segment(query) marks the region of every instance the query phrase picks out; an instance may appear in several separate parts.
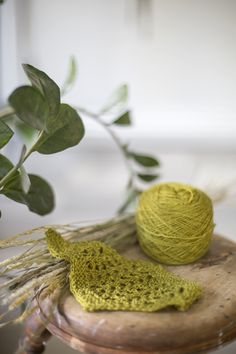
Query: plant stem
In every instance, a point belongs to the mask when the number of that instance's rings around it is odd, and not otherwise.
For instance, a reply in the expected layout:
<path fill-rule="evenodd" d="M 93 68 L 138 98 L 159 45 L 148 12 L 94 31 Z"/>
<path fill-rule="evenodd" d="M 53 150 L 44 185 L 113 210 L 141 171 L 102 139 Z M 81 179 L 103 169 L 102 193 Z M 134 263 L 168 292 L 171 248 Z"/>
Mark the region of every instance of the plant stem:
<path fill-rule="evenodd" d="M 38 141 L 43 133 L 43 131 L 42 130 L 39 134 L 38 138 L 37 140 L 29 150 L 22 156 L 22 153 L 18 163 L 0 180 L 0 188 L 4 186 L 4 185 L 14 174 L 23 164 L 26 160 L 32 153 L 33 152 L 36 145 Z"/>
<path fill-rule="evenodd" d="M 129 173 L 129 182 L 132 187 L 134 183 L 134 179 L 135 175 L 131 165 L 128 159 L 128 155 L 126 150 L 119 138 L 110 127 L 101 120 L 100 115 L 83 108 L 79 107 L 76 107 L 79 113 L 85 114 L 87 116 L 91 118 L 104 128 L 112 138 L 116 144 L 122 155 L 124 162 Z"/>
<path fill-rule="evenodd" d="M 0 119 L 3 118 L 5 118 L 14 114 L 15 112 L 13 108 L 9 106 L 7 106 L 1 110 L 0 113 Z"/>
<path fill-rule="evenodd" d="M 35 148 L 37 144 L 44 132 L 43 129 L 41 132 L 40 130 L 38 137 L 36 141 L 28 151 L 28 153 L 27 151 L 22 161 L 23 164 L 29 156 L 33 153 Z"/>
<path fill-rule="evenodd" d="M 6 182 L 12 177 L 19 167 L 19 165 L 18 167 L 17 165 L 13 167 L 0 181 L 0 188 L 3 187 Z"/>

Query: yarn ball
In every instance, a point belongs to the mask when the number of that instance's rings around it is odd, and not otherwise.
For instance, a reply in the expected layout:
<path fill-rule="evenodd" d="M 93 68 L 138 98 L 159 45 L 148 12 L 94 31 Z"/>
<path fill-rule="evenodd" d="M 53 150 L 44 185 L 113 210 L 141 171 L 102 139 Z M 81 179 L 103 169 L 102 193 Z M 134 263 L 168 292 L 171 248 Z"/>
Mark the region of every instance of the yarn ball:
<path fill-rule="evenodd" d="M 142 193 L 136 214 L 136 218 L 137 232 L 140 245 L 144 252 L 152 258 L 164 264 L 177 265 L 192 263 L 204 255 L 208 250 L 212 237 L 214 227 L 213 216 L 213 207 L 211 199 L 202 191 L 189 185 L 174 183 L 163 183 L 154 186 Z"/>

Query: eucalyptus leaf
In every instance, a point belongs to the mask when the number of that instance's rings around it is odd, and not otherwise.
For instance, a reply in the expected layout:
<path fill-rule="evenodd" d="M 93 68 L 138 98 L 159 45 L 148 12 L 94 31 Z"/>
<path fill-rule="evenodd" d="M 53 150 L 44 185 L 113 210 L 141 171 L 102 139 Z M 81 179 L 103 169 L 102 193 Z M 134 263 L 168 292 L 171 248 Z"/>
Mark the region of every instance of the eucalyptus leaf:
<path fill-rule="evenodd" d="M 36 129 L 40 130 L 44 129 L 47 119 L 49 115 L 49 109 L 47 104 L 44 98 L 41 94 L 36 88 L 29 86 L 22 86 L 18 88 L 10 95 L 9 100 L 10 105 L 14 108 L 16 113 L 19 118 L 27 124 Z"/>
<path fill-rule="evenodd" d="M 127 84 L 122 84 L 124 85 L 119 86 L 110 97 L 108 100 L 107 104 L 101 109 L 100 113 L 103 114 L 115 109 L 115 110 L 119 110 L 127 104 L 128 98 L 128 88 Z"/>
<path fill-rule="evenodd" d="M 54 153 L 59 152 L 68 148 L 76 145 L 80 142 L 84 135 L 84 126 L 77 112 L 73 108 L 66 104 L 61 104 L 58 116 L 56 121 L 54 121 L 50 128 L 50 133 L 44 132 L 36 145 L 35 150 L 43 154 L 50 154 Z"/>
<path fill-rule="evenodd" d="M 143 166 L 148 167 L 156 167 L 160 165 L 158 160 L 155 158 L 151 156 L 147 155 L 138 154 L 131 152 L 129 152 L 129 156 L 135 160 L 138 163 Z"/>
<path fill-rule="evenodd" d="M 2 179 L 14 166 L 11 161 L 1 154 L 0 155 L 0 179 Z"/>
<path fill-rule="evenodd" d="M 120 125 L 130 125 L 132 124 L 131 120 L 130 113 L 131 112 L 127 111 L 124 113 L 112 122 L 111 124 Z"/>
<path fill-rule="evenodd" d="M 61 91 L 62 95 L 64 95 L 70 91 L 74 85 L 76 81 L 77 77 L 77 64 L 75 59 L 73 56 L 70 58 L 69 67 L 69 68 L 67 76 L 65 81 L 62 87 Z"/>
<path fill-rule="evenodd" d="M 50 185 L 43 179 L 37 175 L 29 174 L 30 184 L 30 188 L 28 193 L 25 193 L 22 189 L 20 176 L 18 175 L 9 182 L 4 186 L 1 192 L 3 194 L 7 197 L 15 201 L 26 205 L 30 211 L 40 215 L 45 215 L 51 212 L 54 208 L 54 196 L 53 191 Z"/>
<path fill-rule="evenodd" d="M 158 175 L 150 174 L 137 174 L 138 177 L 142 180 L 146 182 L 150 182 L 153 181 L 159 177 Z"/>
<path fill-rule="evenodd" d="M 4 122 L 0 120 L 0 148 L 1 148 L 6 145 L 13 135 L 14 133 L 8 126 L 8 125 L 4 123 Z"/>
<path fill-rule="evenodd" d="M 60 104 L 60 90 L 57 84 L 44 72 L 28 64 L 23 64 L 23 66 L 24 70 L 30 81 L 33 86 L 33 87 L 37 88 L 44 97 L 46 102 L 47 102 L 49 109 L 50 115 L 55 115 L 58 113 Z"/>

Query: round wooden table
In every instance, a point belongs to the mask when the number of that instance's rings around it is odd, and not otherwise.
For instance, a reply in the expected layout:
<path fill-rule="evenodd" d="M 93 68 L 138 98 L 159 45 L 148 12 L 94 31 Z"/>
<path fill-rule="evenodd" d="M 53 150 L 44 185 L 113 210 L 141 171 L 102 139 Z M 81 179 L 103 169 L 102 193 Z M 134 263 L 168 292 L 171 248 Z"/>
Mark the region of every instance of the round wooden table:
<path fill-rule="evenodd" d="M 43 352 L 46 340 L 53 334 L 71 347 L 83 353 L 94 354 L 175 354 L 206 353 L 234 340 L 236 336 L 236 244 L 220 236 L 214 236 L 210 250 L 205 256 L 195 263 L 186 266 L 168 266 L 170 270 L 190 280 L 198 281 L 204 287 L 204 293 L 201 299 L 197 302 L 186 312 L 179 312 L 172 308 L 153 313 L 117 311 L 85 312 L 70 293 L 65 294 L 61 299 L 57 307 L 53 307 L 50 297 L 40 303 L 40 307 L 27 322 L 25 328 L 25 334 L 20 343 L 17 353 L 39 353 Z M 126 257 L 148 259 L 136 244 L 123 253 Z"/>

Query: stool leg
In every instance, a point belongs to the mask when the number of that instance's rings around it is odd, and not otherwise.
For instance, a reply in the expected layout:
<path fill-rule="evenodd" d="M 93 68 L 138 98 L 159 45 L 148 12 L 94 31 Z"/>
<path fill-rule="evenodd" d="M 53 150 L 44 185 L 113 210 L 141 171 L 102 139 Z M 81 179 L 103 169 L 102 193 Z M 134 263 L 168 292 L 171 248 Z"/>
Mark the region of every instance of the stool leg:
<path fill-rule="evenodd" d="M 18 348 L 15 354 L 38 354 L 43 353 L 44 349 L 45 351 L 46 342 L 50 337 L 51 336 L 50 332 L 46 329 L 45 325 L 41 319 L 40 316 L 40 310 L 38 309 L 26 320 L 23 337 L 20 340 Z"/>

